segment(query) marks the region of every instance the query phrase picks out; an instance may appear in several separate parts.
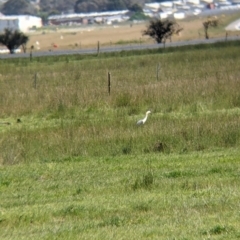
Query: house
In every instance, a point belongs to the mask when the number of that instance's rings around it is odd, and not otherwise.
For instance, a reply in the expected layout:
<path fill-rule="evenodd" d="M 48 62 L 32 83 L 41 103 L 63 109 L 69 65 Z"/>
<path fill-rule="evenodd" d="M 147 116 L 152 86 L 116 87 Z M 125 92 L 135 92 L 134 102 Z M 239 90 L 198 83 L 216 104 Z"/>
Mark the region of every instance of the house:
<path fill-rule="evenodd" d="M 38 17 L 29 15 L 12 15 L 8 16 L 2 15 L 0 17 L 0 32 L 2 32 L 7 28 L 15 30 L 18 30 L 22 32 L 26 32 L 30 31 L 31 28 L 38 28 L 42 27 L 42 19 Z"/>

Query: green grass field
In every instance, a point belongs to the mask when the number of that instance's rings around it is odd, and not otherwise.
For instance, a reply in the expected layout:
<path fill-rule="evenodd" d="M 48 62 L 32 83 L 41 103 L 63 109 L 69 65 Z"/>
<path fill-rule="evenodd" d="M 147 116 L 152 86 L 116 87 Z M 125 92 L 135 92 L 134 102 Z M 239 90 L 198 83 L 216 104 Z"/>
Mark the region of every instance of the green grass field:
<path fill-rule="evenodd" d="M 240 239 L 240 207 L 239 203 L 240 165 L 240 67 L 239 42 L 226 42 L 210 45 L 204 45 L 165 49 L 81 56 L 79 55 L 23 59 L 1 60 L 0 69 L 0 208 L 0 239 L 190 239 Z M 143 117 L 147 109 L 152 111 L 145 125 L 136 127 L 136 121 Z M 109 95 L 108 88 L 108 72 L 111 73 L 111 90 Z"/>

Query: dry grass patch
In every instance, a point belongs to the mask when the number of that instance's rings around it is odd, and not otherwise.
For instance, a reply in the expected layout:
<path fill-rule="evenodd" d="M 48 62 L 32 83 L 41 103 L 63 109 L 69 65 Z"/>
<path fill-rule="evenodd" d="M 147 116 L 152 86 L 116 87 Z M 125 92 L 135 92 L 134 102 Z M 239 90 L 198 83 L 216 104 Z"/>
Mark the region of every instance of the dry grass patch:
<path fill-rule="evenodd" d="M 57 45 L 57 49 L 71 49 L 88 48 L 97 47 L 97 42 L 100 42 L 101 46 L 112 45 L 125 42 L 129 44 L 131 42 L 136 44 L 145 43 L 153 43 L 154 41 L 146 36 L 142 37 L 142 31 L 147 27 L 147 22 L 143 23 L 133 24 L 131 28 L 130 24 L 126 24 L 109 26 L 91 26 L 75 28 L 63 29 L 57 29 L 54 31 L 44 30 L 41 32 L 32 33 L 30 36 L 30 40 L 28 44 L 29 49 L 32 45 L 36 46 L 36 40 L 40 43 L 41 50 L 45 50 L 54 49 L 53 43 Z M 196 39 L 204 39 L 204 33 L 202 23 L 205 18 L 203 17 L 191 17 L 193 18 L 181 20 L 178 22 L 184 29 L 179 36 L 173 36 L 172 41 L 180 41 Z M 218 16 L 221 18 L 221 26 L 216 29 L 209 29 L 210 38 L 217 37 L 225 37 L 226 33 L 224 29 L 229 23 L 239 18 L 239 14 L 236 13 Z M 239 32 L 230 32 L 229 36 L 237 35 Z"/>
<path fill-rule="evenodd" d="M 45 32 L 45 34 L 36 34 L 38 35 L 33 34 L 30 36 L 30 40 L 28 44 L 29 46 L 34 45 L 38 41 L 42 50 L 47 50 L 52 48 L 52 43 L 58 44 L 58 49 L 86 48 L 91 47 L 97 47 L 97 42 L 99 41 L 101 45 L 110 45 L 114 44 L 119 41 L 133 41 L 144 42 L 148 40 L 142 37 L 142 33 L 141 33 L 145 26 L 144 24 L 136 24 L 131 27 L 129 25 L 109 26 L 105 26 L 101 27 L 101 26 L 81 28 L 74 29 L 68 30 L 59 30 L 55 32 Z"/>

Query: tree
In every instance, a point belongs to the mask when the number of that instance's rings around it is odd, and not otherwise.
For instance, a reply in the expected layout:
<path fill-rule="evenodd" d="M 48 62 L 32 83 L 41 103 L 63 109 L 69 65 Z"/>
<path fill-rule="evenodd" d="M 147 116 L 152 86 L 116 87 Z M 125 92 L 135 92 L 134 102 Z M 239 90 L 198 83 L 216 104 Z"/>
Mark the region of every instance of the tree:
<path fill-rule="evenodd" d="M 109 10 L 108 7 L 109 0 L 77 0 L 74 7 L 74 11 L 77 13 L 86 12 L 98 12 L 105 11 Z"/>
<path fill-rule="evenodd" d="M 107 7 L 109 11 L 127 10 L 125 9 L 127 9 L 125 2 L 122 0 L 108 0 L 108 2 Z"/>
<path fill-rule="evenodd" d="M 56 11 L 60 13 L 65 12 L 67 12 L 73 10 L 74 6 L 76 2 L 76 0 L 41 0 L 39 4 L 40 10 L 40 11 L 50 13 L 48 12 Z"/>
<path fill-rule="evenodd" d="M 0 43 L 8 48 L 11 54 L 13 54 L 18 47 L 21 46 L 25 49 L 26 43 L 28 42 L 29 38 L 29 37 L 25 35 L 21 32 L 18 30 L 6 29 L 5 28 L 4 33 L 0 34 Z"/>
<path fill-rule="evenodd" d="M 129 2 L 126 0 L 77 0 L 74 6 L 74 10 L 76 13 L 83 12 L 91 12 L 95 11 L 99 12 L 104 11 L 112 11 L 121 10 L 125 10 L 127 9 L 127 5 L 124 1 Z"/>
<path fill-rule="evenodd" d="M 135 12 L 139 12 L 142 13 L 143 11 L 142 7 L 138 4 L 136 3 L 134 4 L 128 7 L 130 8 L 127 8 L 131 11 Z"/>
<path fill-rule="evenodd" d="M 30 1 L 24 0 L 9 0 L 3 4 L 1 11 L 3 14 L 10 15 L 28 14 L 34 14 L 35 11 L 33 7 L 29 2 Z"/>
<path fill-rule="evenodd" d="M 80 12 L 81 13 L 93 12 L 97 12 L 98 10 L 98 5 L 94 2 L 82 2 L 80 3 L 76 3 L 75 8 L 74 6 L 74 11 L 78 13 Z"/>
<path fill-rule="evenodd" d="M 132 21 L 137 20 L 135 21 L 146 20 L 150 18 L 143 13 L 141 12 L 136 12 L 133 14 L 132 15 L 129 20 Z"/>
<path fill-rule="evenodd" d="M 152 19 L 149 24 L 146 30 L 143 31 L 143 35 L 148 35 L 153 38 L 154 38 L 157 43 L 161 43 L 163 42 L 165 43 L 167 39 L 172 38 L 170 37 L 174 34 L 178 34 L 180 31 L 184 30 L 174 21 L 170 20 Z"/>
<path fill-rule="evenodd" d="M 208 39 L 209 39 L 208 31 L 209 27 L 217 27 L 219 24 L 219 20 L 216 16 L 214 17 L 208 17 L 208 19 L 203 22 L 203 25 L 205 34 L 205 38 Z"/>

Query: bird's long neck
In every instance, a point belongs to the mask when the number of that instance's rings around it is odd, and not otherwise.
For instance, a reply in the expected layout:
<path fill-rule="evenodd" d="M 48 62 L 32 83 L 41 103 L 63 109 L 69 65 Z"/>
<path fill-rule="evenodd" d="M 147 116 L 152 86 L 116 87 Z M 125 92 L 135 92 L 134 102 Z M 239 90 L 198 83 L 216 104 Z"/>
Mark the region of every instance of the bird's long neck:
<path fill-rule="evenodd" d="M 144 119 L 143 120 L 144 123 L 146 121 L 148 117 L 148 113 L 146 113 L 146 115 Z"/>

